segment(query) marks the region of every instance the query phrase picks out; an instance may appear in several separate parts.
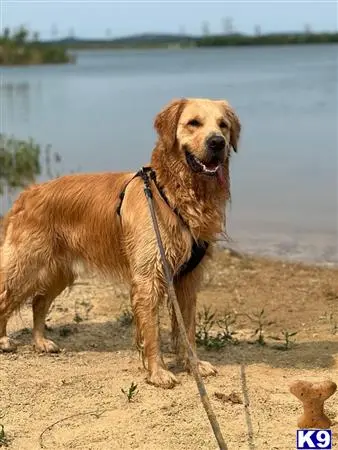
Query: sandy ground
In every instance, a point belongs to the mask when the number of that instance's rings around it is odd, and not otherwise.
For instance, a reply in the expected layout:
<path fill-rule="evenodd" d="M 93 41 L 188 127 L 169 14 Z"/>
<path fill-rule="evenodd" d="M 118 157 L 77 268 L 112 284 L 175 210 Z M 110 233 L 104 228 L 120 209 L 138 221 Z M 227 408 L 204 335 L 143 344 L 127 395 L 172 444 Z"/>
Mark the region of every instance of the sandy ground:
<path fill-rule="evenodd" d="M 107 284 L 93 278 L 81 281 L 57 299 L 48 318 L 48 335 L 64 349 L 58 355 L 41 355 L 34 352 L 30 341 L 31 313 L 28 307 L 10 321 L 11 333 L 20 344 L 16 354 L 0 354 L 0 422 L 4 427 L 3 441 L 14 450 L 57 449 L 105 450 L 110 449 L 156 449 L 161 450 L 216 449 L 217 445 L 199 398 L 193 377 L 173 366 L 181 384 L 171 390 L 164 390 L 147 385 L 141 361 L 133 345 L 133 326 L 118 320 L 129 299 L 124 286 Z M 219 375 L 206 380 L 206 387 L 230 450 L 290 450 L 295 449 L 296 423 L 302 409 L 298 400 L 289 393 L 289 383 L 296 379 L 320 380 L 328 378 L 338 382 L 337 364 L 338 356 L 338 269 L 313 267 L 271 261 L 262 259 L 238 258 L 223 251 L 217 253 L 208 270 L 203 289 L 199 296 L 199 311 L 206 305 L 220 318 L 227 312 L 236 315 L 236 321 L 231 327 L 238 342 L 231 340 L 218 350 L 199 347 L 199 355 L 217 365 Z M 334 448 L 338 448 L 338 392 L 326 402 L 326 410 L 333 423 Z M 162 322 L 162 339 L 166 362 L 173 364 L 174 359 L 170 349 L 167 315 L 164 308 Z M 275 346 L 284 343 L 272 340 L 282 329 L 297 333 L 294 344 L 285 352 Z M 259 313 L 264 307 L 263 326 L 265 345 L 259 345 L 252 334 L 257 327 L 253 315 Z M 121 388 L 127 391 L 132 382 L 136 383 L 138 392 L 129 403 Z M 253 437 L 248 436 L 248 421 L 252 423 Z M 210 334 L 215 335 L 220 329 L 215 323 Z M 245 381 L 249 402 L 247 406 L 244 396 Z M 233 401 L 220 398 L 232 394 Z"/>

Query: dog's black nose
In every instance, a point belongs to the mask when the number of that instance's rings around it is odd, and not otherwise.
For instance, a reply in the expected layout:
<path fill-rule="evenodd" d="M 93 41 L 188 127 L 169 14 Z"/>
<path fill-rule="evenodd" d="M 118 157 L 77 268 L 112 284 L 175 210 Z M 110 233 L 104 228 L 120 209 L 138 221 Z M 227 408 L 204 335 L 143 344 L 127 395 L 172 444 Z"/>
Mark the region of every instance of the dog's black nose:
<path fill-rule="evenodd" d="M 216 135 L 209 137 L 207 140 L 207 146 L 209 150 L 215 153 L 222 151 L 225 147 L 225 140 L 223 136 L 217 135 Z"/>

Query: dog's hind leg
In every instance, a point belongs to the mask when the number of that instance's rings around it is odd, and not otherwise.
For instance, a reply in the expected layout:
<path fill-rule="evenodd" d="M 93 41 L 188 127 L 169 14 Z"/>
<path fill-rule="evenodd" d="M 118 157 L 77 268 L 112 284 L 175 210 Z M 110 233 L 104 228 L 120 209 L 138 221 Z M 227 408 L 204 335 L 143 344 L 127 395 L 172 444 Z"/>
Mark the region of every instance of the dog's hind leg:
<path fill-rule="evenodd" d="M 16 345 L 7 335 L 6 331 L 8 321 L 12 313 L 20 307 L 29 296 L 30 285 L 25 268 L 20 262 L 17 249 L 11 242 L 11 228 L 8 227 L 6 235 L 0 248 L 0 351 L 10 352 L 16 350 Z"/>
<path fill-rule="evenodd" d="M 34 296 L 32 304 L 33 314 L 33 340 L 35 349 L 39 352 L 54 353 L 59 352 L 59 347 L 52 340 L 45 338 L 45 321 L 50 307 L 54 299 L 68 286 L 73 283 L 73 278 L 70 276 L 67 277 L 59 275 L 54 283 L 47 289 L 45 293 Z"/>
<path fill-rule="evenodd" d="M 13 349 L 13 345 L 6 335 L 6 325 L 9 318 L 14 311 L 19 309 L 22 304 L 29 298 L 33 298 L 33 319 L 34 323 L 33 332 L 35 345 L 38 350 L 45 351 L 57 351 L 57 345 L 45 339 L 44 334 L 45 318 L 52 300 L 73 280 L 70 271 L 61 271 L 57 262 L 48 245 L 44 245 L 43 239 L 39 240 L 23 239 L 13 245 L 9 231 L 0 254 L 0 315 L 0 350 L 9 351 Z"/>
<path fill-rule="evenodd" d="M 11 352 L 15 351 L 17 346 L 16 345 L 13 340 L 10 339 L 7 335 L 7 326 L 8 318 L 1 314 L 1 310 L 0 312 L 0 351 L 7 352 Z M 1 308 L 2 297 L 7 293 L 3 292 L 1 293 L 0 294 L 0 310 Z"/>
<path fill-rule="evenodd" d="M 52 340 L 45 338 L 45 320 L 52 302 L 56 296 L 48 294 L 44 295 L 39 294 L 34 297 L 32 302 L 33 316 L 33 337 L 34 347 L 36 351 L 41 352 L 51 353 L 55 353 L 59 352 L 59 347 Z"/>
<path fill-rule="evenodd" d="M 7 323 L 10 317 L 14 311 L 19 309 L 22 304 L 32 295 L 32 285 L 25 284 L 25 278 L 19 275 L 11 277 L 10 283 L 0 279 L 0 351 L 6 352 L 15 351 L 16 345 L 13 340 L 8 337 L 6 333 Z"/>
<path fill-rule="evenodd" d="M 11 297 L 8 287 L 6 287 L 6 276 L 1 263 L 3 260 L 2 253 L 0 248 L 0 351 L 6 352 L 10 352 L 15 351 L 17 346 L 14 341 L 7 336 L 7 323 L 12 312 L 13 311 Z"/>
<path fill-rule="evenodd" d="M 16 350 L 16 345 L 14 341 L 7 336 L 7 324 L 10 316 L 16 308 L 17 309 L 24 300 L 24 298 L 17 299 L 13 300 L 13 296 L 10 292 L 8 288 L 6 290 L 3 278 L 0 273 L 0 351 L 7 352 L 11 352 Z"/>

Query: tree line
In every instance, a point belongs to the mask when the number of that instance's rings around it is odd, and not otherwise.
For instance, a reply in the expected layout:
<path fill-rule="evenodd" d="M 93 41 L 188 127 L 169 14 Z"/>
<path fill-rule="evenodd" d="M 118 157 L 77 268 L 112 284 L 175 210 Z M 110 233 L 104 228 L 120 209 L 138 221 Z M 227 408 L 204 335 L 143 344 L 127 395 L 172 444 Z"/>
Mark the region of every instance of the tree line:
<path fill-rule="evenodd" d="M 200 47 L 215 46 L 229 46 L 280 45 L 312 44 L 338 43 L 338 33 L 314 33 L 310 32 L 308 33 L 290 33 L 258 34 L 253 36 L 240 34 L 222 35 L 206 35 L 196 40 L 196 46 Z"/>
<path fill-rule="evenodd" d="M 38 32 L 31 32 L 23 26 L 21 26 L 13 31 L 6 27 L 3 31 L 0 37 L 0 65 L 17 65 L 40 64 L 45 64 L 68 63 L 74 61 L 74 57 L 69 54 L 68 50 L 65 46 L 52 43 L 46 43 L 41 41 Z"/>
<path fill-rule="evenodd" d="M 38 32 L 31 32 L 26 28 L 22 26 L 13 31 L 8 28 L 4 29 L 0 39 L 0 64 L 27 64 L 60 63 L 75 62 L 74 56 L 69 56 L 69 49 L 98 49 L 109 48 L 113 49 L 142 48 L 165 48 L 174 46 L 185 47 L 231 46 L 280 45 L 338 43 L 338 33 L 325 32 L 325 33 L 312 32 L 310 28 L 298 33 L 277 33 L 263 34 L 260 27 L 256 26 L 254 35 L 243 34 L 234 32 L 232 23 L 226 21 L 224 28 L 228 31 L 222 34 L 211 34 L 208 26 L 204 24 L 202 36 L 190 36 L 186 34 L 159 34 L 147 33 L 136 36 L 129 36 L 117 38 L 93 39 L 79 39 L 72 35 L 64 39 L 54 39 L 50 41 L 41 41 Z"/>
<path fill-rule="evenodd" d="M 287 45 L 308 44 L 323 44 L 338 43 L 338 33 L 316 33 L 311 31 L 296 33 L 277 33 L 263 34 L 258 26 L 254 35 L 248 35 L 234 32 L 221 34 L 211 34 L 205 30 L 203 36 L 192 36 L 185 34 L 145 34 L 118 38 L 102 39 L 93 39 L 67 38 L 57 41 L 61 46 L 66 46 L 74 50 L 95 49 L 109 49 L 160 48 L 177 47 L 184 48 L 188 47 L 245 46 Z"/>

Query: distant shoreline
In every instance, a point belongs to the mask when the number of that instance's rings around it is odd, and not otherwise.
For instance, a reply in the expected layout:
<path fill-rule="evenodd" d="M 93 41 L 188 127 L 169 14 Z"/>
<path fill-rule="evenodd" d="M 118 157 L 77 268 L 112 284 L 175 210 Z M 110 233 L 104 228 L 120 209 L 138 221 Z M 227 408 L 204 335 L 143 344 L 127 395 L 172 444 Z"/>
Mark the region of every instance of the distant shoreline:
<path fill-rule="evenodd" d="M 169 49 L 192 48 L 215 47 L 264 46 L 291 45 L 330 44 L 334 44 L 338 43 L 338 33 L 286 33 L 284 34 L 265 34 L 253 36 L 240 34 L 224 35 L 213 35 L 200 37 L 177 35 L 165 35 L 147 34 L 107 40 L 91 39 L 82 39 L 72 38 L 55 41 L 51 41 L 48 43 L 74 50 L 117 49 Z"/>
<path fill-rule="evenodd" d="M 249 35 L 239 34 L 195 36 L 168 34 L 145 34 L 112 39 L 86 39 L 72 38 L 44 41 L 40 40 L 37 33 L 31 34 L 25 27 L 21 27 L 15 32 L 6 29 L 0 39 L 0 66 L 20 66 L 54 64 L 67 64 L 76 62 L 75 56 L 70 54 L 69 51 L 84 50 L 120 50 L 163 49 L 176 50 L 194 48 L 227 47 L 247 47 L 293 45 L 338 44 L 338 33 L 289 33 Z"/>

